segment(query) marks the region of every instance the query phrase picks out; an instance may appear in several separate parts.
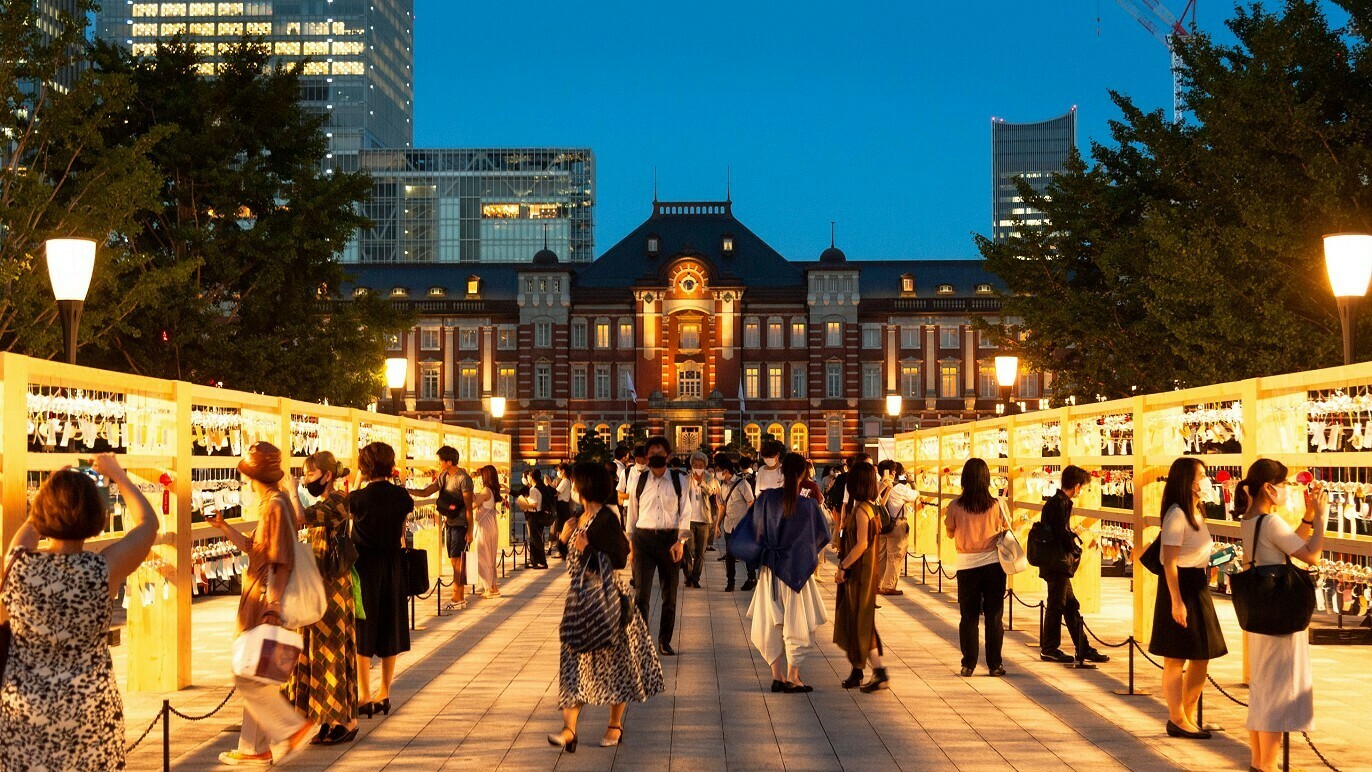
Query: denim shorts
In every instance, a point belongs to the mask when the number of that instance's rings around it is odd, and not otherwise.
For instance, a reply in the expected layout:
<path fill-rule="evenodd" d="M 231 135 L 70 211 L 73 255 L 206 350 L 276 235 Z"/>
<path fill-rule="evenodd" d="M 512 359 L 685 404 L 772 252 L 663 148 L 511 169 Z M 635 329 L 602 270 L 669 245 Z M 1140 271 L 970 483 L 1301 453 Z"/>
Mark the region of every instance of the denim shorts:
<path fill-rule="evenodd" d="M 467 549 L 466 537 L 467 533 L 467 525 L 444 525 L 444 536 L 447 554 L 450 559 L 462 558 Z"/>

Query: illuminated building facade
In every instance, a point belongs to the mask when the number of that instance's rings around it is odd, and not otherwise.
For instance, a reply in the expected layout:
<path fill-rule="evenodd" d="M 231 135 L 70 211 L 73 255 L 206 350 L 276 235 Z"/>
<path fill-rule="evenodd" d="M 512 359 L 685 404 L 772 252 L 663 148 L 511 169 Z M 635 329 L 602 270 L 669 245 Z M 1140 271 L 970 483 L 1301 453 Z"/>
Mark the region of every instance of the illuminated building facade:
<path fill-rule="evenodd" d="M 413 140 L 413 0 L 261 0 L 254 2 L 144 2 L 140 0 L 110 0 L 97 16 L 96 35 L 129 47 L 137 55 L 151 55 L 158 40 L 183 35 L 203 58 L 202 73 L 215 74 L 225 51 L 248 36 L 260 39 L 281 63 L 304 62 L 300 93 L 306 108 L 329 116 L 330 154 L 324 166 L 347 171 L 357 168 L 357 153 L 365 148 L 409 148 Z"/>
<path fill-rule="evenodd" d="M 375 226 L 360 233 L 344 252 L 344 262 L 381 263 L 527 263 L 544 246 L 573 263 L 589 263 L 594 257 L 595 157 L 589 148 L 484 148 L 458 149 L 362 150 L 358 165 L 373 177 L 373 194 L 362 210 Z"/>
<path fill-rule="evenodd" d="M 84 29 L 85 23 L 78 13 L 76 0 L 35 0 L 33 7 L 35 12 L 34 22 L 44 44 L 48 44 L 61 33 L 64 15 L 68 18 L 75 19 Z M 65 92 L 70 88 L 80 71 L 81 64 L 75 63 L 58 70 L 54 81 L 49 84 L 52 88 Z M 70 51 L 74 58 L 79 55 L 79 51 Z"/>
<path fill-rule="evenodd" d="M 992 150 L 993 240 L 999 242 L 1016 233 L 1016 219 L 1029 226 L 1041 225 L 1044 221 L 1042 213 L 1023 202 L 1016 188 L 1015 177 L 1023 177 L 1037 192 L 1044 192 L 1053 174 L 1065 171 L 1067 161 L 1076 144 L 1076 109 L 1075 105 L 1067 114 L 1045 121 L 1036 123 L 1011 123 L 993 117 L 991 126 Z"/>
<path fill-rule="evenodd" d="M 410 359 L 406 413 L 468 424 L 493 425 L 485 410 L 492 395 L 508 398 L 502 429 L 514 435 L 517 456 L 527 463 L 548 463 L 575 455 L 578 438 L 595 431 L 613 444 L 634 425 L 670 437 L 680 452 L 745 440 L 755 446 L 768 434 L 824 463 L 859 450 L 896 429 L 886 411 L 886 395 L 904 396 L 901 430 L 994 415 L 998 396 L 993 357 L 999 352 L 972 327 L 975 317 L 999 315 L 998 283 L 977 260 L 906 261 L 850 260 L 832 245 L 814 261 L 788 261 L 734 217 L 730 201 L 716 202 L 654 202 L 652 216 L 590 264 L 574 264 L 545 249 L 519 264 L 365 263 L 349 267 L 356 279 L 349 292 L 382 294 L 418 313 L 419 323 L 394 341 L 390 355 Z M 1045 377 L 1028 373 L 1018 386 L 1017 398 L 1036 401 L 1044 395 Z"/>

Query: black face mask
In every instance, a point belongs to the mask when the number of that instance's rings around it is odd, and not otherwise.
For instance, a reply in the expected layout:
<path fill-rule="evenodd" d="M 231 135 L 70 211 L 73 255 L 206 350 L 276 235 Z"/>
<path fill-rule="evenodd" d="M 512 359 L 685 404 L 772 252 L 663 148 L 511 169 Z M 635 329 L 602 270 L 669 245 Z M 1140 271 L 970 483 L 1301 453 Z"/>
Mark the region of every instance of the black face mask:
<path fill-rule="evenodd" d="M 305 483 L 305 487 L 307 491 L 311 496 L 318 497 L 323 494 L 327 487 L 327 481 L 322 477 L 317 480 Z"/>
<path fill-rule="evenodd" d="M 648 459 L 648 466 L 654 469 L 664 469 L 668 464 L 668 458 L 661 456 L 653 456 Z"/>

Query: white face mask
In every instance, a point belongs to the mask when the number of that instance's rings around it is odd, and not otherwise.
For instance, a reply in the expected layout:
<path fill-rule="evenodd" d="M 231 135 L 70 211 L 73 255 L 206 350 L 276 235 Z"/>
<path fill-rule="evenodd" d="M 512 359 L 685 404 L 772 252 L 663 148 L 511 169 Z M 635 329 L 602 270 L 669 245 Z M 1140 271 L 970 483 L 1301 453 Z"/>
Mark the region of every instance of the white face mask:
<path fill-rule="evenodd" d="M 779 456 L 774 458 L 764 458 L 764 463 L 768 469 L 775 469 L 779 463 Z"/>
<path fill-rule="evenodd" d="M 647 469 L 647 463 L 635 463 L 633 468 L 637 471 L 642 472 Z"/>

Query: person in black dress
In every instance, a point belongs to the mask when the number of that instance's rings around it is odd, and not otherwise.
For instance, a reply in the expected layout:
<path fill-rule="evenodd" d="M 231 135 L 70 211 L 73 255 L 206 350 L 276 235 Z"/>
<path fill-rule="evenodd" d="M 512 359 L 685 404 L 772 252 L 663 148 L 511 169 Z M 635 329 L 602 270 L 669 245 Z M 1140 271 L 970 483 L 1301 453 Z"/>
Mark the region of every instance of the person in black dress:
<path fill-rule="evenodd" d="M 358 553 L 356 567 L 359 577 L 365 618 L 356 620 L 359 693 L 359 714 L 370 717 L 377 712 L 388 714 L 390 707 L 389 693 L 394 675 L 396 656 L 410 649 L 405 586 L 406 571 L 402 556 L 407 518 L 414 508 L 413 500 L 405 489 L 390 482 L 395 463 L 395 452 L 387 443 L 373 442 L 359 452 L 359 471 L 366 485 L 349 495 L 348 504 L 354 520 L 353 537 Z M 371 690 L 370 669 L 372 656 L 380 657 L 382 665 L 382 681 L 375 702 Z"/>

